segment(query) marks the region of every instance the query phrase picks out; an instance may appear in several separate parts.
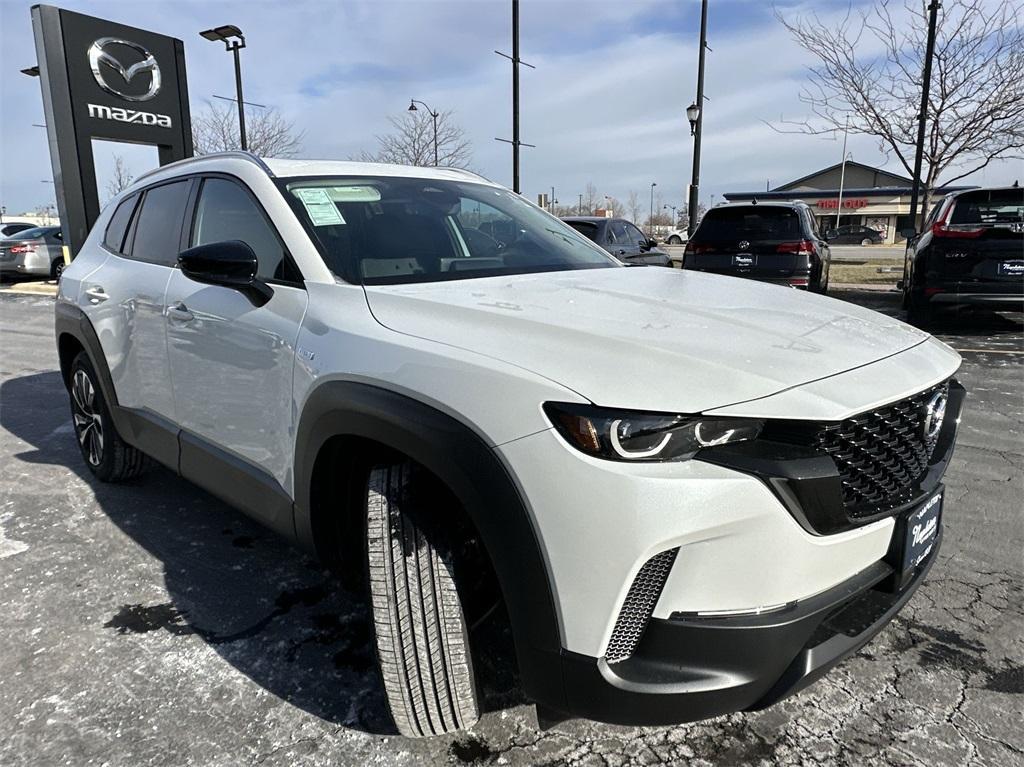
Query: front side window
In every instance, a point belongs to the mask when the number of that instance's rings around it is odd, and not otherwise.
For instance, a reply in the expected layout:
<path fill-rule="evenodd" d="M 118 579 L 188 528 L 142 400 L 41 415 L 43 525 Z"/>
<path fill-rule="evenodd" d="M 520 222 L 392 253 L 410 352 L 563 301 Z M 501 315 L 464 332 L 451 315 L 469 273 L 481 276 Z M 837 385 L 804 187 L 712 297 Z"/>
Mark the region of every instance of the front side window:
<path fill-rule="evenodd" d="M 573 228 L 533 206 L 510 191 L 483 184 L 431 179 L 370 177 L 329 177 L 281 182 L 287 200 L 313 235 L 327 267 L 347 281 L 360 284 L 392 284 L 459 279 L 536 272 L 615 267 L 617 263 Z"/>
<path fill-rule="evenodd" d="M 646 236 L 634 225 L 626 223 L 624 226 L 628 241 L 635 245 L 640 246 L 646 244 L 647 240 Z"/>
<path fill-rule="evenodd" d="M 208 178 L 203 181 L 197 204 L 190 242 L 191 246 L 234 240 L 246 243 L 255 253 L 258 263 L 257 276 L 262 279 L 289 282 L 299 282 L 300 278 L 287 256 L 283 245 L 264 213 L 240 185 L 230 180 L 219 178 Z"/>
<path fill-rule="evenodd" d="M 153 187 L 146 191 L 137 219 L 130 255 L 133 259 L 166 266 L 176 266 L 179 249 L 182 223 L 191 181 L 185 180 Z"/>

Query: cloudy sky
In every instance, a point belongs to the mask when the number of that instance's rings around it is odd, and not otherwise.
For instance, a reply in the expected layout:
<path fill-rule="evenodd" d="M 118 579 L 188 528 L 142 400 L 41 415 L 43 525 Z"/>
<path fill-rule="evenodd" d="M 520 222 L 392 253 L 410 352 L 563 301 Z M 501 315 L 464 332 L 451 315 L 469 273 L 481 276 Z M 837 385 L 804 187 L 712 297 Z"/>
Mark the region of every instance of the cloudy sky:
<path fill-rule="evenodd" d="M 241 26 L 247 37 L 242 66 L 247 100 L 275 106 L 304 133 L 301 156 L 344 159 L 377 147 L 374 136 L 387 130 L 387 116 L 401 114 L 412 96 L 439 110 L 453 110 L 473 143 L 473 169 L 499 182 L 511 185 L 511 149 L 493 138 L 511 136 L 510 65 L 492 51 L 510 49 L 510 4 L 508 0 L 322 0 L 318 2 L 172 2 L 165 0 L 86 2 L 66 0 L 62 7 L 175 36 L 184 40 L 192 108 L 195 114 L 213 94 L 233 95 L 233 71 L 223 46 L 200 39 L 198 31 L 229 22 Z M 521 56 L 537 68 L 521 71 L 522 139 L 538 147 L 522 150 L 522 189 L 531 198 L 553 186 L 562 203 L 573 203 L 588 182 L 623 201 L 633 189 L 646 201 L 653 181 L 664 203 L 680 204 L 690 175 L 691 139 L 683 110 L 694 99 L 699 5 L 697 0 L 521 0 Z M 778 134 L 765 122 L 804 117 L 805 110 L 797 98 L 809 60 L 774 19 L 770 3 L 753 0 L 715 0 L 711 4 L 707 72 L 702 201 L 721 200 L 722 192 L 772 187 L 838 161 L 842 144 L 828 139 Z M 0 201 L 11 214 L 53 201 L 45 130 L 31 125 L 44 122 L 38 81 L 17 73 L 35 61 L 28 1 L 0 0 L 0 112 Z M 789 14 L 812 6 L 823 17 L 846 12 L 847 0 L 779 0 L 776 6 Z M 995 164 L 968 181 L 1005 184 L 1022 175 L 1020 160 Z M 870 139 L 850 138 L 855 160 L 894 169 Z M 130 147 L 122 152 L 135 175 L 156 163 L 155 149 Z M 111 149 L 97 150 L 98 172 L 107 175 Z"/>

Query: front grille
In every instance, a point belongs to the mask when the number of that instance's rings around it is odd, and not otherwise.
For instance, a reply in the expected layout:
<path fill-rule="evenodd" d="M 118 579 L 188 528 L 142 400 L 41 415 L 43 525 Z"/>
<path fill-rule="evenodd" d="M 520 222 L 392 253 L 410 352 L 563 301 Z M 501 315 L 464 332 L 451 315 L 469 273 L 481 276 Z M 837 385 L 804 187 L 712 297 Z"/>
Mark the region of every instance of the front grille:
<path fill-rule="evenodd" d="M 641 568 L 632 582 L 616 621 L 605 655 L 607 662 L 611 663 L 625 659 L 633 653 L 650 619 L 678 552 L 678 547 L 660 553 L 650 558 Z"/>
<path fill-rule="evenodd" d="M 807 423 L 789 422 L 776 428 L 774 438 L 803 445 L 824 452 L 834 460 L 841 478 L 843 501 L 848 514 L 854 518 L 865 517 L 892 510 L 910 501 L 919 494 L 919 485 L 927 470 L 938 437 L 926 437 L 924 425 L 929 401 L 940 390 L 948 393 L 949 383 L 946 382 L 895 403 L 857 415 L 837 423 Z"/>

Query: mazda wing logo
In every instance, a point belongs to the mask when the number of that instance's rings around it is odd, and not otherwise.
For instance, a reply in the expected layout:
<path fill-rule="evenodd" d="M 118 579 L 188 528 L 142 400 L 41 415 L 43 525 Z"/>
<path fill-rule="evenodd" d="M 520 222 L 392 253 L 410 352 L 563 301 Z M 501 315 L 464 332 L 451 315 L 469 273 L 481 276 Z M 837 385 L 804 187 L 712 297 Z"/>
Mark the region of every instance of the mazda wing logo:
<path fill-rule="evenodd" d="M 96 81 L 102 89 L 125 100 L 132 101 L 147 101 L 157 95 L 161 87 L 161 74 L 157 61 L 150 52 L 137 43 L 114 37 L 105 37 L 95 40 L 88 50 L 88 57 L 91 70 Z M 137 52 L 143 57 L 141 61 L 126 67 L 106 49 L 113 45 L 125 46 Z M 125 92 L 126 87 L 137 75 L 150 73 L 150 87 L 140 95 Z M 114 70 L 124 83 L 115 80 L 113 84 L 107 79 L 110 75 L 109 71 L 105 74 L 100 64 L 104 64 L 110 69 Z"/>

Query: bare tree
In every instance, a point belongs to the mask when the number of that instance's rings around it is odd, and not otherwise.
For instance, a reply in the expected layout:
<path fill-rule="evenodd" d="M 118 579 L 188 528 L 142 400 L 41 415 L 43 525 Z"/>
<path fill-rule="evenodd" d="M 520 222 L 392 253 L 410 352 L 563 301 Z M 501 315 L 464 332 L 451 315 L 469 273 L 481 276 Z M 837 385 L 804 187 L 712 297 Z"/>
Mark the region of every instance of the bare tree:
<path fill-rule="evenodd" d="M 628 213 L 631 221 L 635 222 L 639 222 L 642 214 L 640 199 L 638 192 L 634 190 L 629 190 L 626 206 L 626 210 Z"/>
<path fill-rule="evenodd" d="M 599 201 L 603 199 L 599 194 L 597 187 L 593 182 L 587 182 L 583 195 L 583 210 L 580 215 L 593 215 L 593 213 L 599 205 Z"/>
<path fill-rule="evenodd" d="M 788 19 L 776 13 L 795 41 L 819 61 L 809 69 L 809 82 L 799 96 L 815 116 L 802 122 L 781 121 L 776 130 L 817 135 L 838 133 L 849 123 L 849 133 L 875 137 L 885 157 L 895 156 L 911 176 L 913 171 L 927 30 L 927 0 L 903 0 L 907 18 L 896 18 L 900 13 L 891 0 L 875 0 L 871 7 L 857 13 L 849 12 L 839 25 L 823 22 L 814 14 Z M 983 168 L 996 159 L 1021 157 L 1024 146 L 1024 32 L 1021 22 L 1024 6 L 1019 0 L 945 0 L 939 12 L 923 162 L 924 201 L 922 213 L 928 210 L 928 195 L 942 181 L 947 185 Z"/>
<path fill-rule="evenodd" d="M 296 132 L 293 123 L 289 122 L 274 108 L 246 110 L 246 129 L 248 150 L 256 155 L 270 157 L 293 157 L 300 149 L 304 132 Z M 237 117 L 237 107 L 228 103 L 223 105 L 206 102 L 205 110 L 192 118 L 194 152 L 198 155 L 241 148 Z"/>
<path fill-rule="evenodd" d="M 128 187 L 132 182 L 134 178 L 123 157 L 119 155 L 114 155 L 114 164 L 113 173 L 106 186 L 106 190 L 108 194 L 108 199 L 112 198 Z"/>
<path fill-rule="evenodd" d="M 624 214 L 625 210 L 622 202 L 611 196 L 605 196 L 603 206 L 607 210 L 612 210 L 613 214 L 620 217 Z"/>
<path fill-rule="evenodd" d="M 406 111 L 401 116 L 388 118 L 394 130 L 392 133 L 375 136 L 380 148 L 376 153 L 362 152 L 356 158 L 363 161 L 391 163 L 420 166 L 434 166 L 434 122 L 432 116 L 422 109 L 414 112 Z M 472 146 L 462 127 L 456 123 L 452 110 L 439 113 L 437 121 L 438 166 L 465 168 L 472 162 Z"/>

